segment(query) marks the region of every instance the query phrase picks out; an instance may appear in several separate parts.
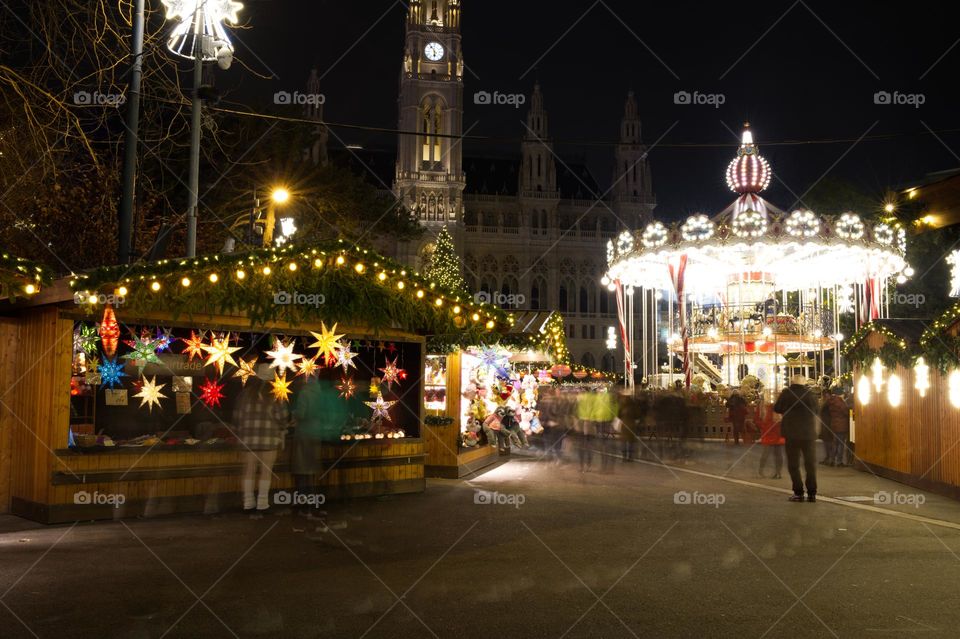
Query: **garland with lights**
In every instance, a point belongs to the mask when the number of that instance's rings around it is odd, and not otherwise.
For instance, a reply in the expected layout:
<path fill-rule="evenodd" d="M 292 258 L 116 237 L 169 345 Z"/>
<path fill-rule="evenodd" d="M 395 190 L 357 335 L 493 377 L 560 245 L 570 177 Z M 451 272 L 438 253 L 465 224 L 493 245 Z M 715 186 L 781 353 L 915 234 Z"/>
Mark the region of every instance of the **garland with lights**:
<path fill-rule="evenodd" d="M 427 279 L 435 282 L 449 290 L 464 294 L 468 292 L 467 286 L 460 269 L 460 261 L 453 243 L 453 239 L 445 227 L 439 233 L 429 267 L 424 275 Z"/>
<path fill-rule="evenodd" d="M 893 368 L 899 365 L 906 367 L 911 367 L 920 355 L 908 349 L 906 341 L 886 327 L 875 322 L 871 322 L 861 327 L 851 338 L 843 351 L 843 356 L 850 361 L 858 364 L 862 367 L 867 367 L 878 357 L 885 366 Z M 867 345 L 866 336 L 872 333 L 878 333 L 884 336 L 885 340 L 884 345 L 878 350 L 872 349 Z"/>
<path fill-rule="evenodd" d="M 339 240 L 308 248 L 291 245 L 236 254 L 218 254 L 189 259 L 168 259 L 157 262 L 106 267 L 75 277 L 69 284 L 89 312 L 94 312 L 99 293 L 105 291 L 124 296 L 124 310 L 129 313 L 167 311 L 176 317 L 243 312 L 254 326 L 283 321 L 295 326 L 305 322 L 327 321 L 360 324 L 378 330 L 392 327 L 429 334 L 456 333 L 463 340 L 474 344 L 481 335 L 508 329 L 512 318 L 495 306 L 477 303 L 461 292 L 453 291 L 416 273 L 410 273 L 401 264 L 370 251 Z"/>
<path fill-rule="evenodd" d="M 25 259 L 16 257 L 3 252 L 0 256 L 0 296 L 14 300 L 21 296 L 30 296 L 36 294 L 44 286 L 49 285 L 53 278 L 50 271 L 40 263 Z"/>
<path fill-rule="evenodd" d="M 960 303 L 957 303 L 938 318 L 925 330 L 920 340 L 920 345 L 928 364 L 943 373 L 960 366 L 960 336 L 950 335 L 946 332 L 960 320 Z"/>
<path fill-rule="evenodd" d="M 470 346 L 483 347 L 501 346 L 513 352 L 532 350 L 546 353 L 553 363 L 565 364 L 569 362 L 569 352 L 566 341 L 563 317 L 559 312 L 553 312 L 538 335 L 488 333 L 475 337 L 458 333 L 431 335 L 427 341 L 427 352 L 433 354 L 449 354 Z"/>

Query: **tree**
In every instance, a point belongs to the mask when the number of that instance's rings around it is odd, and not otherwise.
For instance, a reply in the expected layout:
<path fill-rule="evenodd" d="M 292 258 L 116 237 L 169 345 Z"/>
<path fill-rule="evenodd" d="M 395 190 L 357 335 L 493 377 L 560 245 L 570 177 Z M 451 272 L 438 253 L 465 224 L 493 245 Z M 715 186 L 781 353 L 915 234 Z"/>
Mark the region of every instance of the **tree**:
<path fill-rule="evenodd" d="M 429 266 L 426 270 L 425 275 L 428 279 L 450 290 L 467 295 L 468 290 L 460 268 L 461 261 L 455 250 L 452 237 L 444 226 L 437 237 L 435 248 Z"/>

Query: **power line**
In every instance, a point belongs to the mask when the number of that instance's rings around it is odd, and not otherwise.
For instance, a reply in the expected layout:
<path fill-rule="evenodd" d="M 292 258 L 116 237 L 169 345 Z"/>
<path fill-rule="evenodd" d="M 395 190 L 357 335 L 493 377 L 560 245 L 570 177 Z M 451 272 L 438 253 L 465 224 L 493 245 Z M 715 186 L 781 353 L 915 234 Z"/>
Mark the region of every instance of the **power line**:
<path fill-rule="evenodd" d="M 208 105 L 208 110 L 237 116 L 315 126 L 401 136 L 419 136 L 423 133 L 393 128 L 325 121 L 320 121 L 308 118 L 270 114 Z M 926 136 L 947 135 L 960 133 L 960 128 L 944 129 L 869 135 L 862 138 L 821 138 L 805 140 L 789 139 L 759 142 L 758 146 L 764 147 L 845 144 L 886 141 Z M 509 143 L 519 144 L 524 141 L 531 141 L 519 136 L 495 136 L 440 134 L 430 134 L 434 137 L 474 142 Z M 740 144 L 739 139 L 724 143 L 658 143 L 656 148 L 691 149 L 716 148 L 737 148 Z M 621 145 L 621 141 L 571 139 L 565 138 L 550 138 L 549 143 L 572 146 L 584 146 L 615 147 Z M 152 101 L 181 105 L 185 104 L 178 101 L 156 97 L 149 97 Z"/>

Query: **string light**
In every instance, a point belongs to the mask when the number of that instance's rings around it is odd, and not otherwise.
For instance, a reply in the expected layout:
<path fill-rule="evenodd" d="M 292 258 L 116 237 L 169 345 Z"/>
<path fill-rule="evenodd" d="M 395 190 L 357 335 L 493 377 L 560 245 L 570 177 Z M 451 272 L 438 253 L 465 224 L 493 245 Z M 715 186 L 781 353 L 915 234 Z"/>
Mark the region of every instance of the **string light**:
<path fill-rule="evenodd" d="M 125 286 L 120 286 L 117 290 L 117 294 L 121 297 L 125 297 L 128 293 L 129 292 L 127 287 Z"/>
<path fill-rule="evenodd" d="M 681 228 L 681 236 L 686 241 L 705 241 L 711 239 L 715 232 L 715 226 L 705 214 L 698 214 L 688 218 Z"/>
<path fill-rule="evenodd" d="M 190 286 L 191 284 L 191 279 L 187 277 L 183 277 L 181 280 L 181 285 L 186 288 Z"/>
<path fill-rule="evenodd" d="M 291 272 L 295 272 L 297 270 L 298 266 L 295 262 L 291 262 L 288 266 L 288 268 Z"/>
<path fill-rule="evenodd" d="M 354 268 L 355 268 L 355 270 L 358 274 L 362 274 L 365 270 L 365 266 L 361 263 L 357 263 Z"/>
<path fill-rule="evenodd" d="M 382 282 L 386 280 L 388 276 L 387 275 L 385 272 L 380 272 L 378 276 L 378 279 Z"/>
<path fill-rule="evenodd" d="M 323 265 L 323 260 L 317 257 L 314 261 L 314 266 L 317 268 L 321 268 Z"/>
<path fill-rule="evenodd" d="M 342 255 L 337 257 L 336 262 L 337 266 L 341 266 L 345 263 L 345 259 Z"/>
<path fill-rule="evenodd" d="M 837 235 L 846 240 L 859 240 L 863 238 L 865 231 L 865 225 L 857 214 L 850 212 L 843 213 L 835 228 Z"/>
<path fill-rule="evenodd" d="M 99 299 L 97 295 L 93 294 L 92 294 L 88 297 L 88 301 L 91 305 L 95 305 L 98 303 Z"/>
<path fill-rule="evenodd" d="M 214 273 L 211 273 L 208 278 L 210 282 L 214 284 L 218 282 L 219 278 L 218 274 Z"/>
<path fill-rule="evenodd" d="M 405 284 L 403 281 L 399 281 L 397 284 L 397 288 L 400 290 L 404 290 L 405 286 Z"/>
<path fill-rule="evenodd" d="M 161 284 L 157 281 L 153 281 L 150 286 L 151 290 L 155 292 L 158 292 L 161 288 Z"/>
<path fill-rule="evenodd" d="M 246 275 L 245 271 L 242 269 L 238 269 L 236 272 L 236 276 L 238 280 L 242 280 L 245 279 Z"/>
<path fill-rule="evenodd" d="M 271 266 L 266 266 L 262 269 L 262 273 L 265 275 L 270 275 L 272 271 L 273 270 L 269 267 Z"/>
<path fill-rule="evenodd" d="M 811 238 L 817 236 L 820 231 L 820 221 L 812 211 L 806 210 L 795 210 L 788 218 L 786 224 L 787 233 L 792 236 L 797 237 Z"/>
<path fill-rule="evenodd" d="M 423 298 L 425 294 L 423 290 L 417 290 L 416 295 L 416 296 L 418 299 L 422 299 Z"/>

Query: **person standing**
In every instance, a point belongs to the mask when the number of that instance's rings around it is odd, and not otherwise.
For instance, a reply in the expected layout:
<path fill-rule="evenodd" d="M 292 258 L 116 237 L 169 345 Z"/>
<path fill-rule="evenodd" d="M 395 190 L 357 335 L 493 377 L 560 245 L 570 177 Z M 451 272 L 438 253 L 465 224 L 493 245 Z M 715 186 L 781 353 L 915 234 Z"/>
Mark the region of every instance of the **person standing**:
<path fill-rule="evenodd" d="M 243 507 L 245 512 L 257 511 L 262 512 L 269 509 L 269 496 L 273 473 L 272 469 L 279 452 L 283 447 L 287 428 L 291 425 L 290 412 L 287 404 L 273 400 L 267 379 L 273 379 L 268 365 L 262 363 L 257 369 L 257 377 L 251 378 L 239 395 L 234 416 L 238 429 L 238 439 L 244 451 L 244 472 L 242 477 Z"/>
<path fill-rule="evenodd" d="M 829 438 L 832 445 L 828 447 L 828 453 L 825 463 L 830 466 L 843 466 L 844 464 L 849 441 L 849 432 L 850 424 L 849 409 L 843 397 L 843 391 L 842 387 L 837 386 L 831 389 L 824 402 L 823 412 L 824 432 L 825 438 Z"/>
<path fill-rule="evenodd" d="M 619 396 L 620 437 L 623 461 L 633 461 L 636 456 L 637 445 L 640 440 L 641 433 L 646 416 L 646 408 L 642 390 L 639 398 L 632 390 L 622 390 Z"/>
<path fill-rule="evenodd" d="M 783 463 L 783 450 L 785 441 L 781 433 L 781 425 L 779 420 L 775 417 L 772 405 L 766 404 L 762 411 L 758 421 L 761 431 L 761 438 L 762 452 L 759 464 L 758 474 L 761 478 L 765 476 L 764 471 L 771 451 L 774 457 L 774 470 L 773 479 L 780 479 Z"/>
<path fill-rule="evenodd" d="M 799 375 L 792 378 L 790 385 L 781 392 L 774 407 L 775 412 L 782 415 L 781 431 L 784 438 L 788 470 L 792 481 L 793 495 L 789 501 L 799 502 L 804 500 L 804 479 L 800 469 L 800 457 L 803 456 L 805 473 L 807 501 L 816 502 L 817 487 L 816 468 L 816 449 L 818 410 L 818 399 L 816 393 L 808 386 L 806 377 Z"/>
<path fill-rule="evenodd" d="M 319 508 L 320 500 L 316 492 L 315 477 L 322 469 L 322 444 L 338 442 L 348 417 L 348 405 L 339 397 L 330 373 L 331 369 L 321 369 L 318 380 L 308 376 L 294 400 L 293 413 L 296 421 L 291 458 L 291 469 L 302 508 L 294 509 L 308 515 L 310 507 Z"/>
<path fill-rule="evenodd" d="M 728 410 L 728 416 L 733 428 L 734 445 L 739 445 L 741 435 L 744 431 L 748 409 L 748 405 L 738 389 L 734 389 L 731 394 L 726 403 L 726 407 Z"/>

